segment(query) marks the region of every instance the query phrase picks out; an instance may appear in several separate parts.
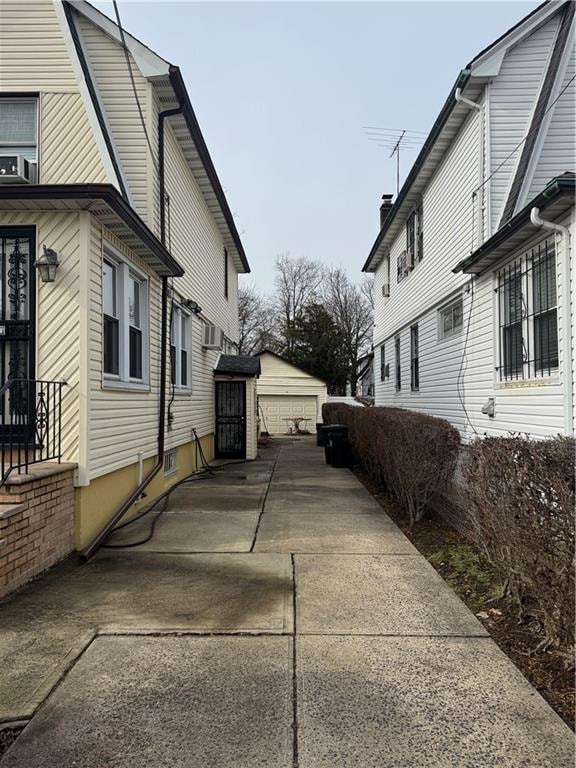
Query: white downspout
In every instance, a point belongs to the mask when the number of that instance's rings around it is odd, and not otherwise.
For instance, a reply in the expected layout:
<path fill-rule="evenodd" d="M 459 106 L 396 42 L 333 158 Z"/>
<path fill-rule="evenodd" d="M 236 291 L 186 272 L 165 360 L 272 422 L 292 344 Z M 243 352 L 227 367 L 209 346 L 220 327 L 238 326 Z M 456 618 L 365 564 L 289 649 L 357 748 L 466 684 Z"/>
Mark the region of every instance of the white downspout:
<path fill-rule="evenodd" d="M 463 96 L 461 87 L 455 90 L 455 101 L 478 111 L 479 115 L 479 151 L 478 186 L 472 194 L 474 211 L 473 215 L 477 222 L 477 234 L 473 239 L 473 247 L 479 247 L 484 241 L 484 223 L 482 218 L 484 193 L 483 186 L 484 181 L 485 147 L 483 104 L 475 102 Z"/>
<path fill-rule="evenodd" d="M 455 92 L 455 99 L 457 102 L 465 104 L 471 108 L 476 108 L 479 112 L 482 108 L 482 105 L 475 102 L 467 98 L 462 95 L 462 88 L 457 88 Z"/>
<path fill-rule="evenodd" d="M 570 254 L 569 241 L 570 235 L 568 227 L 542 219 L 540 215 L 540 211 L 537 207 L 533 207 L 530 216 L 531 224 L 555 232 L 562 238 L 563 250 L 563 286 L 562 299 L 563 305 L 562 309 L 563 329 L 563 378 L 565 389 L 564 403 L 565 425 L 565 434 L 570 435 L 574 434 L 573 419 L 573 392 L 574 386 L 572 366 L 572 345 L 570 275 Z"/>

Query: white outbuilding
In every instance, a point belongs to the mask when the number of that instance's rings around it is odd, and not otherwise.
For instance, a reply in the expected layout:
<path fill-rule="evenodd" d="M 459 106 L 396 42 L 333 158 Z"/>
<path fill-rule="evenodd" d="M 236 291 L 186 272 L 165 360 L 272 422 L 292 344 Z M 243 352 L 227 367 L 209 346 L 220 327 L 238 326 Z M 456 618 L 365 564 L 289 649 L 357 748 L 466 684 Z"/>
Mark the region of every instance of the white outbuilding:
<path fill-rule="evenodd" d="M 327 400 L 327 386 L 325 382 L 313 376 L 269 350 L 265 350 L 258 355 L 261 365 L 261 373 L 258 383 L 258 409 L 261 431 L 273 434 L 285 434 L 293 428 L 296 420 L 302 420 L 299 424 L 301 430 L 305 429 L 313 433 L 316 431 L 316 423 L 322 421 L 321 408 Z"/>

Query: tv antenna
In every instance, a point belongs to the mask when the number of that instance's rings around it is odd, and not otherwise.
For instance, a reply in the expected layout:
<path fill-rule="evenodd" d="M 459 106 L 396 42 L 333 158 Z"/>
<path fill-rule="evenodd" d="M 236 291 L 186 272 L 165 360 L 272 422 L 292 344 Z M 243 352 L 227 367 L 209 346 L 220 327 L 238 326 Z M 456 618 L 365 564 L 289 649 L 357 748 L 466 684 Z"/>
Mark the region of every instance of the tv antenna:
<path fill-rule="evenodd" d="M 406 130 L 402 130 L 402 132 L 395 145 L 389 157 L 393 157 L 396 153 L 396 169 L 397 191 L 397 195 L 399 194 L 400 182 L 400 150 L 402 141 L 406 133 Z"/>
<path fill-rule="evenodd" d="M 399 193 L 400 183 L 400 158 L 401 150 L 410 151 L 418 151 L 425 142 L 426 132 L 407 129 L 384 128 L 372 126 L 362 126 L 367 136 L 369 141 L 375 142 L 379 147 L 390 150 L 390 157 L 396 156 L 396 171 L 397 193 Z"/>

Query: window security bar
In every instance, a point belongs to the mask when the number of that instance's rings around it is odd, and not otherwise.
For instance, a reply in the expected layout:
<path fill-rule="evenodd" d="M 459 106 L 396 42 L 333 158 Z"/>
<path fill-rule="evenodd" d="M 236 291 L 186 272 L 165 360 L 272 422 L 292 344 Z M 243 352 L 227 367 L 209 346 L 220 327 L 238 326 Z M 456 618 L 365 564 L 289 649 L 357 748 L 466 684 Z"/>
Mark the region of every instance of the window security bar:
<path fill-rule="evenodd" d="M 558 369 L 559 359 L 557 316 L 556 260 L 554 242 L 549 239 L 539 244 L 498 272 L 496 294 L 498 298 L 499 333 L 499 358 L 497 368 L 499 381 L 527 380 L 549 376 Z"/>

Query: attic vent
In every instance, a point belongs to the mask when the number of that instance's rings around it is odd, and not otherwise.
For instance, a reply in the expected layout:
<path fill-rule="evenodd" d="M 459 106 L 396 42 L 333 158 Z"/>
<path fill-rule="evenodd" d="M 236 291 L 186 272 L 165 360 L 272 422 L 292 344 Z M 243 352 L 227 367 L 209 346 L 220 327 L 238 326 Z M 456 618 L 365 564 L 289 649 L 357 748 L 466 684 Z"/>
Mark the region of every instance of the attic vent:
<path fill-rule="evenodd" d="M 164 475 L 167 476 L 174 474 L 177 470 L 176 457 L 176 449 L 172 449 L 164 453 Z"/>

